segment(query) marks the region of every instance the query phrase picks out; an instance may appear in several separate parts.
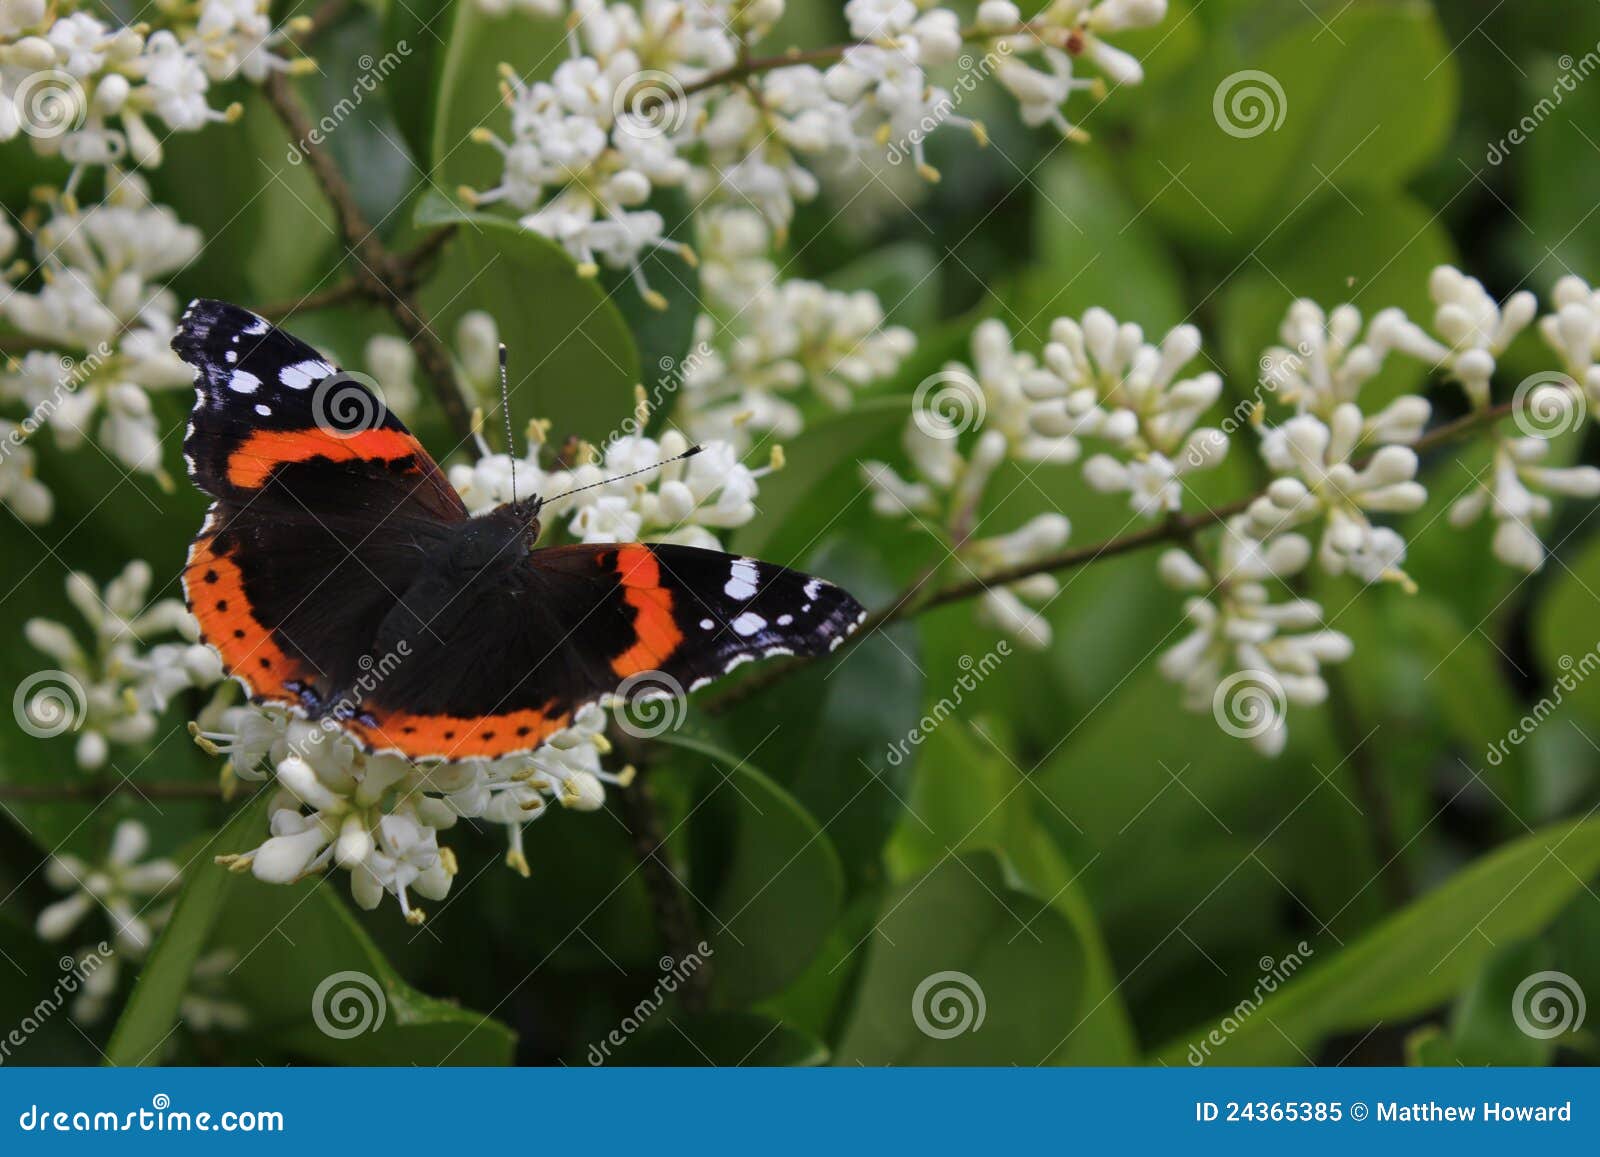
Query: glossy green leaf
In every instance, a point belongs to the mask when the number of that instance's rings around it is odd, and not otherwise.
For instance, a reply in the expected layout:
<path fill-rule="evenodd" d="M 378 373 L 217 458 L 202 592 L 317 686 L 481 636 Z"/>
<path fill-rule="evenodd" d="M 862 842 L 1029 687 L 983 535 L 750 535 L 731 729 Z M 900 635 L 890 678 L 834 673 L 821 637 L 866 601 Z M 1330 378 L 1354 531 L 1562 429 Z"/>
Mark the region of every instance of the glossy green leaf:
<path fill-rule="evenodd" d="M 835 1052 L 835 1064 L 901 1065 L 1045 1064 L 1059 1062 L 1085 1014 L 1085 952 L 1070 922 L 1044 900 L 1021 888 L 992 853 L 949 855 L 927 873 L 891 893 L 876 925 L 857 951 L 867 954 L 853 1015 Z"/>
<path fill-rule="evenodd" d="M 663 734 L 658 741 L 674 749 L 673 768 L 695 777 L 695 795 L 687 817 L 697 851 L 689 887 L 709 907 L 707 939 L 712 952 L 713 990 L 718 1003 L 737 1009 L 785 987 L 805 970 L 840 913 L 844 888 L 843 872 L 829 839 L 795 799 L 751 765 L 762 753 L 745 758 L 692 738 Z"/>
<path fill-rule="evenodd" d="M 512 410 L 520 418 L 547 418 L 553 421 L 552 438 L 576 435 L 597 443 L 629 419 L 634 409 L 633 385 L 640 379 L 639 359 L 627 323 L 596 279 L 580 277 L 571 258 L 558 245 L 503 218 L 461 210 L 439 195 L 430 193 L 417 207 L 418 225 L 455 224 L 458 229 L 424 295 L 437 329 L 448 334 L 464 312 L 480 308 L 493 315 L 509 348 L 509 375 Z"/>
<path fill-rule="evenodd" d="M 1362 0 L 1323 18 L 1302 18 L 1266 46 L 1246 51 L 1229 37 L 1217 37 L 1161 102 L 1141 109 L 1138 134 L 1126 157 L 1133 199 L 1163 226 L 1186 240 L 1219 253 L 1244 254 L 1272 235 L 1285 216 L 1313 198 L 1337 199 L 1335 189 L 1394 188 L 1418 171 L 1444 143 L 1457 106 L 1458 75 L 1431 6 L 1418 0 L 1390 3 Z"/>
<path fill-rule="evenodd" d="M 1295 1064 L 1332 1033 L 1418 1016 L 1448 999 L 1463 981 L 1472 977 L 1498 944 L 1539 932 L 1600 867 L 1600 821 L 1583 821 L 1554 826 L 1507 845 L 1466 867 L 1427 895 L 1328 958 L 1319 959 L 1253 1010 L 1212 1054 L 1213 1064 Z M 1204 1023 L 1156 1051 L 1155 1058 L 1170 1064 L 1185 1063 L 1191 1047 L 1215 1027 Z"/>

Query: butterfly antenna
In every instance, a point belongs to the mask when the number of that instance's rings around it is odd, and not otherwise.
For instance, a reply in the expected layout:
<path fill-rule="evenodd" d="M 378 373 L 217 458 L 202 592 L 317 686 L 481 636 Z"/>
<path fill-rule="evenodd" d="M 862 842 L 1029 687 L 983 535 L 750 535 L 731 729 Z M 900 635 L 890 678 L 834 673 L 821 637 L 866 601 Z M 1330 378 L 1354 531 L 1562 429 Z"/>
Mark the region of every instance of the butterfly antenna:
<path fill-rule="evenodd" d="M 510 462 L 511 480 L 511 502 L 517 501 L 516 474 L 515 467 L 516 457 L 513 432 L 509 408 L 508 369 L 508 356 L 506 344 L 501 342 L 498 347 L 500 386 L 503 419 L 505 425 L 507 444 L 507 451 Z"/>
<path fill-rule="evenodd" d="M 569 490 L 561 494 L 541 500 L 545 505 L 582 491 L 605 485 L 664 467 L 669 464 L 690 458 L 701 452 L 702 446 L 694 445 L 678 455 L 655 464 Z"/>

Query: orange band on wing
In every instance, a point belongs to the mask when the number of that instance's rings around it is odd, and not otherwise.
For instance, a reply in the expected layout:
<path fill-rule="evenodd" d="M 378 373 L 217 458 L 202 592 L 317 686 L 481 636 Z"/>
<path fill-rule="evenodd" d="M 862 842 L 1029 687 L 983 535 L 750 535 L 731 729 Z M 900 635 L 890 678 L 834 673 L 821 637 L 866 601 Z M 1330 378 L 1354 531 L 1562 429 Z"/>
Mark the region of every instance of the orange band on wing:
<path fill-rule="evenodd" d="M 252 695 L 295 702 L 299 696 L 285 685 L 292 681 L 309 682 L 311 675 L 299 661 L 288 656 L 275 641 L 270 630 L 256 619 L 243 586 L 242 572 L 230 558 L 214 550 L 215 535 L 203 535 L 192 544 L 184 575 L 187 601 L 200 626 L 205 640 L 217 649 L 229 674 L 245 680 Z"/>
<path fill-rule="evenodd" d="M 660 566 L 654 554 L 646 545 L 628 545 L 619 549 L 615 558 L 619 579 L 624 588 L 624 600 L 635 609 L 634 630 L 638 641 L 611 661 L 612 670 L 620 676 L 626 677 L 643 671 L 659 669 L 683 641 L 683 635 L 675 620 L 673 593 L 660 585 Z"/>
<path fill-rule="evenodd" d="M 227 470 L 229 482 L 242 489 L 254 489 L 263 485 L 274 469 L 281 464 L 321 458 L 334 461 L 361 460 L 391 461 L 411 457 L 424 461 L 425 451 L 413 436 L 406 432 L 382 428 L 371 429 L 345 437 L 314 427 L 302 430 L 256 430 L 228 456 Z"/>
<path fill-rule="evenodd" d="M 535 746 L 568 724 L 572 713 L 553 711 L 553 700 L 541 709 L 526 709 L 503 714 L 475 717 L 387 712 L 369 705 L 365 708 L 372 723 L 359 719 L 347 722 L 347 729 L 372 750 L 393 749 L 413 759 L 439 759 L 494 758 Z"/>

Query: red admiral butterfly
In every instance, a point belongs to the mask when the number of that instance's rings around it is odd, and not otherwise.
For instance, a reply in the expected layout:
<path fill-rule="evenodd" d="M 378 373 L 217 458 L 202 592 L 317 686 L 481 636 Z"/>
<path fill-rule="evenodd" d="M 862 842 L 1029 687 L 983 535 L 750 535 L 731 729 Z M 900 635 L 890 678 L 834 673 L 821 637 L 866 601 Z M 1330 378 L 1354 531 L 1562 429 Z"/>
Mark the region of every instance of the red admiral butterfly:
<path fill-rule="evenodd" d="M 709 550 L 663 544 L 575 545 L 536 549 L 541 499 L 520 499 L 473 518 L 424 447 L 374 395 L 301 342 L 248 311 L 218 301 L 196 300 L 182 317 L 172 348 L 196 370 L 197 398 L 183 447 L 195 485 L 215 499 L 188 556 L 183 588 L 204 635 L 254 701 L 278 704 L 308 718 L 334 720 L 364 749 L 421 758 L 495 757 L 530 749 L 570 722 L 578 707 L 607 698 L 631 677 L 654 671 L 692 691 L 752 658 L 831 651 L 862 622 L 864 611 L 836 585 L 785 568 Z"/>

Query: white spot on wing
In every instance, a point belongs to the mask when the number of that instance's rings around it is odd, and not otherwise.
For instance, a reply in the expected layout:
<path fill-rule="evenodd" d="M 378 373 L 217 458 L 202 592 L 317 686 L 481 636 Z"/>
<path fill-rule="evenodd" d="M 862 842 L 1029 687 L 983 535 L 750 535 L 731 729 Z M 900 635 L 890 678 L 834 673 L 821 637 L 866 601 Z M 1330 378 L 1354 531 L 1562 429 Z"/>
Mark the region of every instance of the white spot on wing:
<path fill-rule="evenodd" d="M 334 367 L 324 361 L 313 359 L 284 368 L 280 374 L 281 385 L 294 390 L 304 390 L 310 387 L 313 383 L 334 373 Z"/>
<path fill-rule="evenodd" d="M 261 335 L 267 333 L 270 328 L 270 324 L 263 318 L 253 315 L 254 319 L 253 323 L 241 331 L 246 335 L 253 336 Z"/>
<path fill-rule="evenodd" d="M 254 392 L 260 384 L 260 379 L 247 371 L 241 369 L 233 371 L 228 383 L 229 388 L 236 392 L 243 394 L 249 394 Z"/>
<path fill-rule="evenodd" d="M 724 593 L 731 599 L 743 601 L 753 598 L 757 592 L 758 572 L 757 564 L 752 560 L 745 558 L 740 558 L 733 561 L 730 571 L 730 577 L 724 587 Z"/>
<path fill-rule="evenodd" d="M 700 620 L 699 626 L 703 629 L 708 630 L 714 628 L 714 623 L 712 619 L 707 618 Z"/>
<path fill-rule="evenodd" d="M 752 612 L 746 612 L 733 620 L 730 625 L 735 632 L 742 637 L 748 637 L 766 628 L 768 622 L 762 617 Z"/>
<path fill-rule="evenodd" d="M 814 600 L 818 598 L 824 585 L 822 580 L 813 578 L 808 581 L 803 588 L 806 598 L 810 600 Z"/>
<path fill-rule="evenodd" d="M 792 624 L 793 620 L 793 616 L 789 614 L 783 614 L 778 617 L 776 621 L 778 626 L 782 627 L 786 627 Z"/>
<path fill-rule="evenodd" d="M 271 407 L 265 404 L 257 403 L 254 408 L 257 414 L 264 417 L 271 416 L 272 412 Z"/>
<path fill-rule="evenodd" d="M 224 352 L 225 361 L 230 364 L 237 362 L 238 355 L 236 351 L 230 349 Z"/>

